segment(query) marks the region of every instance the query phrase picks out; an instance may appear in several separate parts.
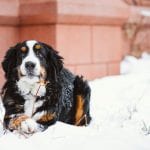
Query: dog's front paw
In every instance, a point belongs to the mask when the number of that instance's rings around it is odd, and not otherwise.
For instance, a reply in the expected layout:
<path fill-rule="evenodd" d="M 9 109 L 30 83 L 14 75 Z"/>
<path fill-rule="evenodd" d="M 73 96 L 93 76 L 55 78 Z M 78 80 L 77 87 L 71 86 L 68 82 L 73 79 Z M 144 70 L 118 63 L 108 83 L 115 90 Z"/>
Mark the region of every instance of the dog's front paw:
<path fill-rule="evenodd" d="M 18 130 L 20 128 L 21 124 L 21 122 L 29 118 L 29 117 L 25 115 L 22 115 L 15 117 L 10 120 L 9 125 L 9 129 L 13 131 L 14 130 Z"/>
<path fill-rule="evenodd" d="M 28 134 L 31 134 L 37 132 L 39 129 L 38 125 L 33 119 L 29 118 L 21 122 L 21 124 L 20 128 L 21 132 Z"/>

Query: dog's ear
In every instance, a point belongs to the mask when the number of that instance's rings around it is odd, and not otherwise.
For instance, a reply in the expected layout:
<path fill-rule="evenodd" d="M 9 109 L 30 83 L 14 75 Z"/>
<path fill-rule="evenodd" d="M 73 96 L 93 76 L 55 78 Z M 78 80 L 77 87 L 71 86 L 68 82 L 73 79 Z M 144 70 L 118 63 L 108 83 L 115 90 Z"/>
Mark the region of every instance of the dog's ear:
<path fill-rule="evenodd" d="M 10 78 L 11 74 L 12 74 L 13 68 L 17 67 L 16 66 L 17 60 L 16 59 L 17 55 L 16 57 L 17 53 L 17 47 L 18 43 L 17 45 L 8 49 L 8 51 L 7 51 L 3 61 L 2 62 L 2 67 L 5 73 L 5 75 L 6 79 Z"/>
<path fill-rule="evenodd" d="M 42 43 L 43 47 L 46 49 L 47 53 L 47 60 L 48 64 L 49 68 L 48 66 L 49 71 L 48 76 L 54 78 L 52 79 L 57 80 L 57 77 L 61 70 L 62 70 L 63 66 L 63 57 L 60 56 L 56 50 L 55 50 L 50 46 L 44 43 Z"/>

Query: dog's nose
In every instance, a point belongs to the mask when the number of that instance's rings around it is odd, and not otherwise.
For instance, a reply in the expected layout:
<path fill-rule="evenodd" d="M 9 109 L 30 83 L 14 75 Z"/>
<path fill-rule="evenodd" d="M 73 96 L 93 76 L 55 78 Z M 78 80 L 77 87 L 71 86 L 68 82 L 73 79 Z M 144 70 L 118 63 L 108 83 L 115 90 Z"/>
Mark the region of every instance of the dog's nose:
<path fill-rule="evenodd" d="M 35 68 L 35 63 L 31 62 L 33 61 L 29 61 L 25 63 L 25 68 L 29 70 L 31 70 Z"/>

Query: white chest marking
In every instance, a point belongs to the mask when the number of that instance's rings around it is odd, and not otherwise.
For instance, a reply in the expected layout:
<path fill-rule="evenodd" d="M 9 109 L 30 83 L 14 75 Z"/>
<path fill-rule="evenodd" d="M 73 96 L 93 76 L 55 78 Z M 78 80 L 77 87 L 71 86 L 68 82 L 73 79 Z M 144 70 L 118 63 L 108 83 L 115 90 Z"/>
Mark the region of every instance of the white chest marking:
<path fill-rule="evenodd" d="M 44 85 L 41 85 L 35 81 L 39 81 L 38 80 L 36 77 L 32 79 L 31 79 L 27 77 L 22 77 L 17 83 L 18 88 L 21 95 L 24 96 L 28 94 L 30 94 L 34 96 L 44 96 L 46 92 L 46 89 Z"/>
<path fill-rule="evenodd" d="M 18 88 L 21 95 L 24 97 L 25 101 L 24 108 L 25 114 L 29 116 L 30 118 L 34 112 L 35 112 L 38 107 L 42 106 L 42 104 L 43 104 L 45 100 L 43 100 L 35 102 L 36 100 L 36 96 L 44 96 L 46 92 L 46 89 L 44 85 L 39 85 L 39 83 L 35 83 L 35 82 L 31 84 L 32 83 L 25 80 L 29 80 L 28 79 L 24 77 L 25 78 L 21 78 L 17 83 Z"/>
<path fill-rule="evenodd" d="M 31 95 L 26 95 L 25 97 L 24 95 L 25 100 L 26 100 L 24 105 L 24 109 L 25 113 L 27 116 L 31 117 L 32 115 L 35 110 L 34 105 L 35 101 L 35 97 Z"/>
<path fill-rule="evenodd" d="M 30 95 L 26 95 L 25 97 L 24 95 L 25 100 L 26 100 L 24 105 L 24 109 L 25 113 L 27 116 L 31 117 L 38 107 L 42 106 L 45 101 L 46 100 L 41 100 L 40 102 L 40 100 L 36 102 L 34 101 L 36 100 L 35 96 Z"/>

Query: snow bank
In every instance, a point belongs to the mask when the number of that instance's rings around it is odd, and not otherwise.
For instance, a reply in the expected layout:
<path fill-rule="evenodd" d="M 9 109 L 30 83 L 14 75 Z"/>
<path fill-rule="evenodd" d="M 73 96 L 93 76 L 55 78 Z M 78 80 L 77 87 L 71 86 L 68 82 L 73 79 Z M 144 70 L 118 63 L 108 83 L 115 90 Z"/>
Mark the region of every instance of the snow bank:
<path fill-rule="evenodd" d="M 128 75 L 124 75 L 111 77 L 108 77 L 90 82 L 91 90 L 92 88 L 91 105 L 91 114 L 93 118 L 91 124 L 87 127 L 78 127 L 70 125 L 65 124 L 60 122 L 50 127 L 44 132 L 35 134 L 26 140 L 22 137 L 11 133 L 7 133 L 0 138 L 0 144 L 2 150 L 7 150 L 13 147 L 16 150 L 27 150 L 25 149 L 40 150 L 47 149 L 58 150 L 62 149 L 69 150 L 83 149 L 90 150 L 92 149 L 97 150 L 103 149 L 104 150 L 113 150 L 111 149 L 120 150 L 149 150 L 150 146 L 149 142 L 150 138 L 149 134 L 150 120 L 149 113 L 150 115 L 150 74 L 141 74 L 139 75 L 132 74 Z"/>
<path fill-rule="evenodd" d="M 150 143 L 149 145 L 150 137 L 150 73 L 150 57 L 146 52 L 141 59 L 137 59 L 131 56 L 127 56 L 121 63 L 121 73 L 126 75 L 107 77 L 90 82 L 91 90 L 92 88 L 91 103 L 91 109 L 92 121 L 90 125 L 86 127 L 78 127 L 58 122 L 54 125 L 48 128 L 45 132 L 37 133 L 30 137 L 26 139 L 18 134 L 8 133 L 0 137 L 0 145 L 2 150 L 8 150 L 14 148 L 17 150 L 28 150 L 26 149 L 39 150 L 47 149 L 56 150 L 70 150 L 83 149 L 90 150 L 94 149 L 95 150 L 113 150 L 111 149 L 120 150 L 150 150 Z"/>
<path fill-rule="evenodd" d="M 129 55 L 125 57 L 123 61 L 121 62 L 120 67 L 120 73 L 122 74 L 137 73 L 150 73 L 150 54 L 149 54 L 145 52 L 144 52 L 141 57 L 140 59 L 139 57 L 139 59 L 133 56 L 129 56 Z"/>

